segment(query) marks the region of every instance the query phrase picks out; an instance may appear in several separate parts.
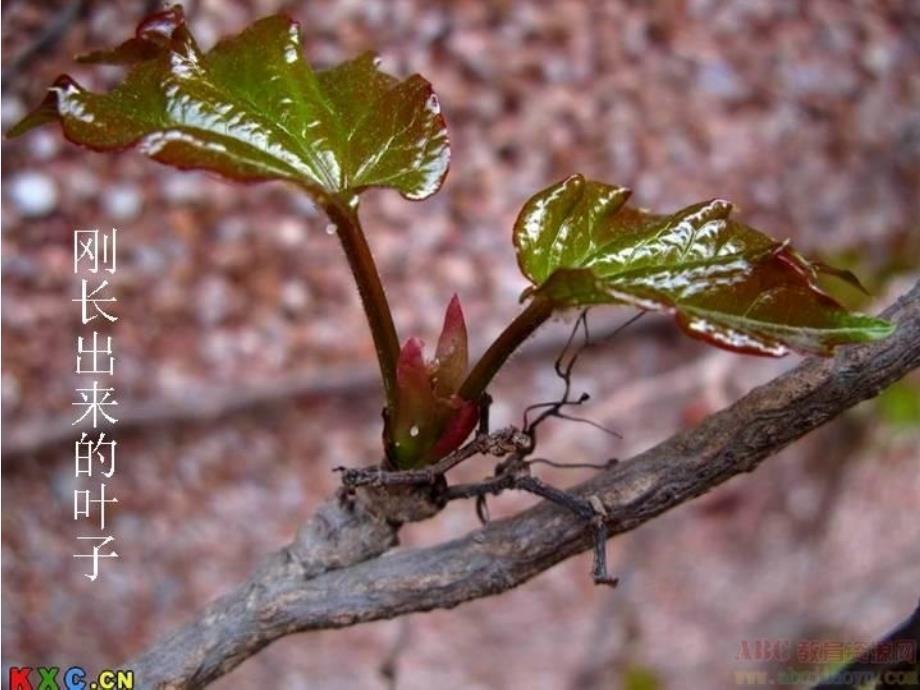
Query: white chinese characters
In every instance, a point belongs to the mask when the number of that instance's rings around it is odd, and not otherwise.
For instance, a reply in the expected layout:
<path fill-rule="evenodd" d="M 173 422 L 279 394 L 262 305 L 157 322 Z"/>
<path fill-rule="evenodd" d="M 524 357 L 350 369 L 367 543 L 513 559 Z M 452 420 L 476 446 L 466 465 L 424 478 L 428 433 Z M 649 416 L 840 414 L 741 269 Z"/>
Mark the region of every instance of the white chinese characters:
<path fill-rule="evenodd" d="M 74 447 L 74 476 L 81 488 L 75 486 L 73 494 L 73 519 L 90 528 L 95 528 L 98 534 L 81 534 L 77 536 L 82 552 L 74 554 L 74 559 L 88 559 L 88 566 L 84 576 L 93 582 L 99 577 L 102 559 L 119 558 L 114 548 L 115 537 L 107 532 L 107 510 L 119 502 L 106 483 L 92 484 L 97 479 L 111 479 L 115 473 L 115 449 L 117 442 L 104 429 L 117 423 L 117 403 L 115 387 L 110 382 L 115 373 L 115 356 L 112 336 L 103 331 L 119 319 L 112 313 L 117 300 L 108 279 L 86 278 L 86 274 L 95 275 L 101 271 L 114 275 L 116 271 L 116 247 L 117 229 L 108 232 L 97 229 L 75 230 L 73 248 L 73 271 L 79 278 L 80 296 L 71 300 L 80 304 L 81 323 L 84 327 L 95 321 L 94 331 L 77 336 L 75 371 L 81 382 L 76 389 L 74 425 L 80 428 L 81 434 Z"/>

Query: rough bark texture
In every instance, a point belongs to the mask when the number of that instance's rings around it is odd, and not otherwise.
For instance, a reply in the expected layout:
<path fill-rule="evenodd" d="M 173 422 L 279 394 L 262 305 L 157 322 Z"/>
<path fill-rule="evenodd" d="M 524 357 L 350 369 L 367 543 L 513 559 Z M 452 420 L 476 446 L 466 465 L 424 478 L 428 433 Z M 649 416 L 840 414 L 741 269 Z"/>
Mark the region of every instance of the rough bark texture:
<path fill-rule="evenodd" d="M 351 501 L 336 497 L 323 505 L 301 531 L 294 543 L 269 559 L 248 582 L 211 605 L 198 619 L 125 666 L 136 671 L 140 688 L 202 688 L 275 639 L 294 632 L 338 627 L 437 608 L 449 608 L 469 600 L 504 592 L 591 546 L 591 536 L 584 523 L 562 508 L 545 503 L 442 545 L 382 555 L 396 542 L 398 525 L 377 498 L 361 491 Z M 601 473 L 571 490 L 585 497 L 596 496 L 608 512 L 610 535 L 623 533 L 668 510 L 706 492 L 737 474 L 754 470 L 762 460 L 856 404 L 871 397 L 920 365 L 920 283 L 883 314 L 898 324 L 896 334 L 881 342 L 842 349 L 833 359 L 807 359 L 794 370 L 757 389 L 695 427 Z M 438 510 L 419 497 L 419 518 Z"/>

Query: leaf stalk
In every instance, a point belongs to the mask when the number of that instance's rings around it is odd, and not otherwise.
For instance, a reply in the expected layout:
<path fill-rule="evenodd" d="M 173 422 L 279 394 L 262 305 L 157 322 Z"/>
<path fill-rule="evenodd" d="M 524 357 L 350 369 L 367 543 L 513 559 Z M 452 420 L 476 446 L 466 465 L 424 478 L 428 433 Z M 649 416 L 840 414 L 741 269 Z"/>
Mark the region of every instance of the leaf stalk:
<path fill-rule="evenodd" d="M 396 397 L 396 365 L 399 352 L 399 341 L 385 292 L 374 260 L 362 228 L 357 211 L 357 204 L 345 203 L 335 198 L 326 198 L 323 205 L 330 220 L 336 228 L 338 236 L 355 279 L 372 335 L 383 382 L 387 409 L 391 413 L 395 409 Z"/>
<path fill-rule="evenodd" d="M 551 316 L 557 305 L 553 301 L 540 296 L 534 296 L 524 310 L 513 320 L 488 348 L 467 376 L 457 393 L 465 400 L 478 401 L 485 391 L 488 385 L 513 352 L 540 326 Z"/>

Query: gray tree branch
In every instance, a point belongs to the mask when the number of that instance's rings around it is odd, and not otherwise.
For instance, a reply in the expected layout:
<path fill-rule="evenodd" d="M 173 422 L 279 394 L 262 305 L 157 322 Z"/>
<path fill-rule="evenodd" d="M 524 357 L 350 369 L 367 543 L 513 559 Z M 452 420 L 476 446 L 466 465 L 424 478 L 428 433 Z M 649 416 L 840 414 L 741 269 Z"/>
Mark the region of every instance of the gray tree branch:
<path fill-rule="evenodd" d="M 422 494 L 394 496 L 384 488 L 363 487 L 348 501 L 341 495 L 322 505 L 291 545 L 278 552 L 243 585 L 211 605 L 199 618 L 125 666 L 136 671 L 140 687 L 157 690 L 204 687 L 277 638 L 296 632 L 350 626 L 358 623 L 455 605 L 509 590 L 592 545 L 591 533 L 570 512 L 544 502 L 509 519 L 494 522 L 461 538 L 433 547 L 385 553 L 397 542 L 398 523 L 431 515 L 439 509 Z M 920 281 L 883 314 L 899 325 L 894 335 L 880 342 L 844 348 L 832 359 L 809 358 L 788 373 L 756 389 L 731 406 L 706 418 L 701 424 L 603 472 L 572 489 L 577 495 L 599 499 L 607 513 L 610 536 L 626 532 L 742 473 L 753 471 L 765 458 L 858 403 L 873 396 L 920 365 Z"/>

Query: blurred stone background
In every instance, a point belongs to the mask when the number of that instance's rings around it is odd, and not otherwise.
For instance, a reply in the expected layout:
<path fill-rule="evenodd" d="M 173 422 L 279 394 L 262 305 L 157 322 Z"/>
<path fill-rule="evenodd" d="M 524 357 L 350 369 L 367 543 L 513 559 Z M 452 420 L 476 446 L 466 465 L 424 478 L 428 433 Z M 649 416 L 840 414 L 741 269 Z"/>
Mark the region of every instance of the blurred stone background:
<path fill-rule="evenodd" d="M 3 145 L 3 665 L 115 665 L 169 632 L 247 575 L 262 556 L 282 546 L 336 482 L 333 466 L 373 462 L 378 454 L 380 402 L 371 342 L 338 244 L 308 200 L 279 183 L 237 188 L 204 174 L 175 172 L 135 154 L 99 155 L 76 149 L 51 127 Z M 857 270 L 876 297 L 869 302 L 843 285 L 833 287 L 848 305 L 876 311 L 913 282 L 920 271 L 920 5 L 910 0 L 507 2 L 200 0 L 185 4 L 193 30 L 205 48 L 261 15 L 284 10 L 302 22 L 309 59 L 321 67 L 374 48 L 390 73 L 422 73 L 435 84 L 451 131 L 454 158 L 444 189 L 429 201 L 409 204 L 393 192 L 370 191 L 361 207 L 401 334 L 435 339 L 444 307 L 454 291 L 461 296 L 478 353 L 515 313 L 522 288 L 509 237 L 512 221 L 527 196 L 574 171 L 632 188 L 636 203 L 664 212 L 715 195 L 736 201 L 741 218 L 777 237 L 791 237 L 805 253 Z M 608 548 L 622 586 L 613 592 L 591 586 L 587 558 L 572 559 L 508 595 L 444 611 L 344 630 L 293 636 L 273 645 L 213 687 L 387 688 L 379 668 L 403 635 L 396 687 L 565 689 L 737 687 L 736 671 L 778 669 L 738 658 L 743 641 L 870 641 L 907 615 L 920 593 L 920 543 L 915 512 L 920 499 L 920 398 L 916 376 L 770 460 L 759 470 L 612 542 Z M 628 457 L 794 365 L 796 357 L 770 361 L 711 350 L 680 335 L 667 319 L 651 316 L 582 356 L 576 384 L 594 396 L 586 415 L 624 435 L 619 441 L 584 425 L 558 422 L 541 437 L 541 455 L 573 461 Z M 79 323 L 70 253 L 74 228 L 118 227 L 116 361 L 118 471 L 110 486 L 121 503 L 108 514 L 121 556 L 93 585 L 73 562 L 76 528 L 72 520 L 74 355 Z M 72 54 L 122 40 L 154 2 L 10 1 L 2 5 L 3 129 L 20 118 L 61 71 L 96 89 L 111 88 L 121 72 L 74 65 Z M 572 322 L 562 319 L 536 338 L 495 383 L 495 423 L 515 423 L 526 405 L 559 394 L 551 363 Z M 434 520 L 405 530 L 404 545 L 417 546 L 455 537 L 476 525 L 471 505 L 455 505 Z M 608 308 L 590 316 L 601 333 L 630 314 Z M 522 496 L 493 501 L 493 516 L 509 515 L 531 502 Z M 484 460 L 474 460 L 457 475 L 469 480 L 490 472 Z M 556 470 L 545 477 L 565 485 L 584 475 Z"/>

